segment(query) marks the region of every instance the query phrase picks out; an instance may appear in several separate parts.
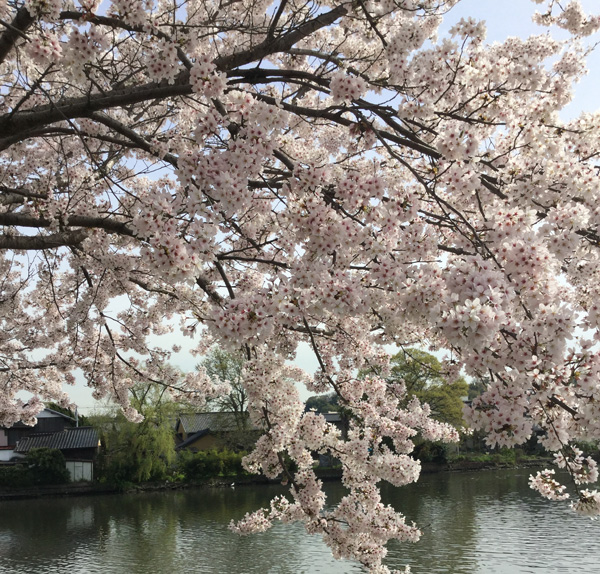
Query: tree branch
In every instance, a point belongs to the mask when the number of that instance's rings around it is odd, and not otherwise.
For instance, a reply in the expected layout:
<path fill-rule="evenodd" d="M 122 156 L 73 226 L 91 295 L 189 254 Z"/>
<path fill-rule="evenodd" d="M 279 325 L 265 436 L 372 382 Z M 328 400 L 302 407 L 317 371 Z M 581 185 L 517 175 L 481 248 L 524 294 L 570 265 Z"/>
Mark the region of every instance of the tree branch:
<path fill-rule="evenodd" d="M 9 53 L 13 48 L 16 42 L 19 37 L 24 37 L 26 32 L 35 21 L 34 17 L 30 15 L 29 11 L 25 8 L 19 8 L 15 17 L 10 25 L 4 24 L 7 29 L 3 33 L 0 37 L 0 63 L 3 62 Z"/>
<path fill-rule="evenodd" d="M 89 228 L 96 229 L 102 229 L 108 232 L 133 237 L 135 234 L 125 223 L 105 218 L 99 217 L 80 216 L 72 215 L 63 223 L 68 226 Z M 39 228 L 44 228 L 49 227 L 54 223 L 50 220 L 42 217 L 38 218 L 29 215 L 17 213 L 0 213 L 0 225 L 20 227 Z"/>
<path fill-rule="evenodd" d="M 57 122 L 82 117 L 88 117 L 95 112 L 117 107 L 122 107 L 152 100 L 163 100 L 174 97 L 192 94 L 189 69 L 184 69 L 178 76 L 174 83 L 170 84 L 165 81 L 158 83 L 154 82 L 135 87 L 130 86 L 108 92 L 89 95 L 60 102 L 53 102 L 44 106 L 39 106 L 32 110 L 24 110 L 12 115 L 10 113 L 0 116 L 0 133 L 12 134 L 10 138 L 0 138 L 0 151 L 27 137 L 29 131 Z M 271 54 L 285 51 L 301 40 L 318 30 L 329 25 L 347 13 L 347 9 L 342 5 L 305 23 L 293 31 L 274 39 L 268 38 L 253 48 L 215 59 L 214 63 L 219 70 L 226 71 L 265 58 Z M 15 34 L 9 30 L 5 34 Z"/>
<path fill-rule="evenodd" d="M 73 231 L 67 231 L 46 236 L 16 236 L 4 235 L 0 236 L 0 249 L 13 250 L 40 250 L 51 249 L 64 246 L 74 246 L 79 244 L 88 237 L 87 233 L 82 230 L 77 230 Z"/>

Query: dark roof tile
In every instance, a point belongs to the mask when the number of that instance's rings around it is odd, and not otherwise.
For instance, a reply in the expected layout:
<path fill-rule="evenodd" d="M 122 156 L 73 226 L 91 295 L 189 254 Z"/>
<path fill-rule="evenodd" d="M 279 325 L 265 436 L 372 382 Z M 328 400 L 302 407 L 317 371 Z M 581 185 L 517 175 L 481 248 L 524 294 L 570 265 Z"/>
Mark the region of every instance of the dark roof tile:
<path fill-rule="evenodd" d="M 182 425 L 184 432 L 189 435 L 203 431 L 217 432 L 237 430 L 238 426 L 236 422 L 235 413 L 231 412 L 207 412 L 203 413 L 187 414 L 181 415 L 179 419 Z"/>
<path fill-rule="evenodd" d="M 96 429 L 89 427 L 80 427 L 76 428 L 70 428 L 56 433 L 34 434 L 20 440 L 15 448 L 15 452 L 20 453 L 25 453 L 34 448 L 52 448 L 62 450 L 76 449 L 95 448 L 99 446 L 99 437 Z"/>

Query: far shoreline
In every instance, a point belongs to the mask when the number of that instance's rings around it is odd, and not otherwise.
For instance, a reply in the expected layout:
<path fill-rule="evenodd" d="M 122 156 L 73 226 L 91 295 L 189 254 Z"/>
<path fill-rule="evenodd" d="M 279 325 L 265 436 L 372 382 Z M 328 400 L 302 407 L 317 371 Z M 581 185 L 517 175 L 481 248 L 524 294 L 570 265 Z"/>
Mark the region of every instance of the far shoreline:
<path fill-rule="evenodd" d="M 135 494 L 147 492 L 153 492 L 183 490 L 195 488 L 224 488 L 240 486 L 265 484 L 269 485 L 281 484 L 281 479 L 269 479 L 263 476 L 249 476 L 216 477 L 202 480 L 184 482 L 180 481 L 174 482 L 167 481 L 151 482 L 121 486 L 82 482 L 19 488 L 21 487 L 5 488 L 0 490 L 0 502 L 44 498 L 82 496 L 91 496 L 111 494 Z M 521 460 L 515 463 L 503 461 L 484 461 L 464 460 L 453 462 L 438 463 L 430 462 L 421 463 L 421 474 L 428 474 L 451 472 L 463 472 L 518 468 L 538 468 L 550 465 L 553 460 L 549 458 Z M 317 477 L 323 481 L 341 480 L 341 468 L 316 468 Z"/>

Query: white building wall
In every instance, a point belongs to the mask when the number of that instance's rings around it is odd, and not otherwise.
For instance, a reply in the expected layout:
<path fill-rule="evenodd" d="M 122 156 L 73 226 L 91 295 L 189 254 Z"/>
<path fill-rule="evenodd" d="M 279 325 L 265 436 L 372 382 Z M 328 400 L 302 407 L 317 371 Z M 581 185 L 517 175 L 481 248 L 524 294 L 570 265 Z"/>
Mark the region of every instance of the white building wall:
<path fill-rule="evenodd" d="M 66 461 L 66 467 L 70 474 L 71 482 L 84 481 L 93 481 L 93 463 L 88 461 Z"/>
<path fill-rule="evenodd" d="M 3 449 L 1 450 L 0 451 L 0 461 L 5 462 L 9 461 L 15 456 L 14 454 L 14 450 L 12 449 Z"/>
<path fill-rule="evenodd" d="M 26 455 L 19 453 L 15 453 L 13 449 L 3 449 L 1 450 L 0 451 L 0 461 L 5 461 L 3 462 L 19 459 L 24 459 Z"/>

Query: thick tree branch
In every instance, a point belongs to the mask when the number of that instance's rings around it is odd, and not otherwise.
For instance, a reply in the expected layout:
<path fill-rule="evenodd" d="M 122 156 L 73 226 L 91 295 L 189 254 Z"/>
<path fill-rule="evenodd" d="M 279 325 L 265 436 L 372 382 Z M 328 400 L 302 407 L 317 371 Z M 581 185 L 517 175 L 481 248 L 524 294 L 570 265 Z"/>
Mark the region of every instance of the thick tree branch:
<path fill-rule="evenodd" d="M 294 31 L 286 33 L 274 39 L 268 37 L 262 42 L 256 46 L 244 51 L 217 59 L 215 63 L 220 70 L 225 71 L 245 65 L 251 62 L 262 60 L 271 54 L 287 51 L 296 43 L 313 34 L 318 30 L 330 25 L 338 19 L 346 15 L 348 11 L 345 5 L 341 4 L 329 12 L 320 14 L 313 19 L 299 26 Z"/>
<path fill-rule="evenodd" d="M 30 15 L 29 11 L 25 8 L 20 8 L 10 25 L 6 26 L 6 29 L 0 37 L 0 62 L 4 61 L 9 53 L 13 48 L 18 38 L 25 36 L 25 33 L 31 26 L 35 22 L 35 18 Z"/>
<path fill-rule="evenodd" d="M 64 246 L 73 246 L 78 245 L 88 237 L 87 233 L 82 230 L 76 230 L 74 231 L 67 231 L 46 236 L 22 236 L 0 235 L 0 249 L 11 250 L 42 250 L 51 249 Z"/>
<path fill-rule="evenodd" d="M 135 87 L 130 86 L 104 93 L 99 93 L 36 107 L 35 109 L 21 111 L 13 115 L 7 114 L 0 116 L 0 133 L 12 135 L 0 140 L 0 151 L 27 137 L 30 131 L 53 123 L 81 117 L 88 117 L 95 112 L 117 107 L 122 107 L 152 100 L 164 100 L 170 98 L 192 94 L 189 69 L 184 69 L 178 76 L 174 83 L 170 84 L 165 81 L 158 83 L 154 82 Z M 274 39 L 268 38 L 253 48 L 230 55 L 217 58 L 214 62 L 218 69 L 227 71 L 264 58 L 271 54 L 285 51 L 301 40 L 318 30 L 329 25 L 347 13 L 347 9 L 342 4 L 331 11 L 320 15 L 298 27 L 293 31 Z"/>
<path fill-rule="evenodd" d="M 135 234 L 125 223 L 106 218 L 98 217 L 81 216 L 71 215 L 67 219 L 63 224 L 68 226 L 88 228 L 92 229 L 95 228 L 102 229 L 108 232 L 133 237 Z M 50 220 L 42 217 L 38 218 L 33 216 L 17 213 L 2 213 L 0 216 L 0 225 L 20 227 L 39 228 L 45 228 L 49 227 L 54 223 Z"/>

